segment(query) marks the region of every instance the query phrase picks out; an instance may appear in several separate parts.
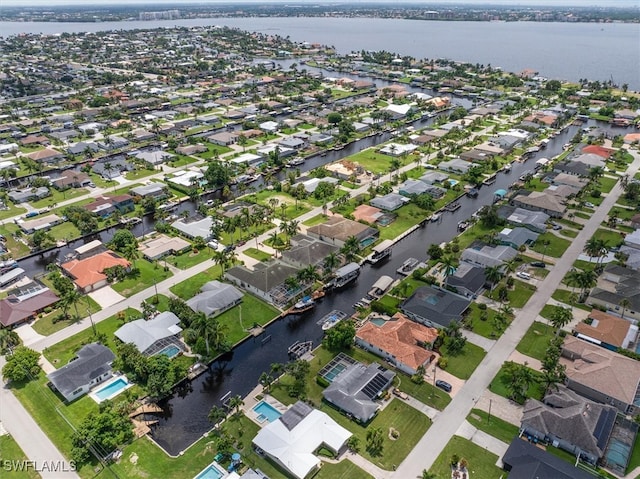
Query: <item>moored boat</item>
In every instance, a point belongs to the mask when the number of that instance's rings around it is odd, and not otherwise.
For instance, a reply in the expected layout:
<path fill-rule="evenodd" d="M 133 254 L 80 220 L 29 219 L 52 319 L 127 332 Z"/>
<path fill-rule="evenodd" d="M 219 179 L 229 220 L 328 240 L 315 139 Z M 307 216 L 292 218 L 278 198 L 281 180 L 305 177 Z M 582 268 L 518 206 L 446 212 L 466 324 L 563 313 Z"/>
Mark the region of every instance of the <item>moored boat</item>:
<path fill-rule="evenodd" d="M 322 325 L 322 330 L 325 331 L 333 327 L 341 321 L 347 317 L 347 315 L 345 312 L 338 310 L 333 310 L 322 318 L 320 322 Z"/>

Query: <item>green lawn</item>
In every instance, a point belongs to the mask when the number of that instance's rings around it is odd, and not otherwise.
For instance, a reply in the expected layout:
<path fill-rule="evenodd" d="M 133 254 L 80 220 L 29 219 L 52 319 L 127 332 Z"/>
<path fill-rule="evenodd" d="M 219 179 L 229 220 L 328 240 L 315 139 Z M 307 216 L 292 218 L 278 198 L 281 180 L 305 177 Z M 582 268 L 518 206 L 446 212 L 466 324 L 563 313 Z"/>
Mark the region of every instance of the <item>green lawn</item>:
<path fill-rule="evenodd" d="M 232 148 L 226 146 L 216 145 L 208 142 L 204 144 L 207 148 L 207 152 L 198 153 L 194 155 L 204 159 L 209 159 L 226 154 L 227 153 L 234 151 Z"/>
<path fill-rule="evenodd" d="M 166 258 L 166 262 L 181 269 L 187 269 L 208 259 L 211 259 L 213 252 L 208 246 L 196 253 L 192 250 L 186 252 L 177 256 L 171 255 Z"/>
<path fill-rule="evenodd" d="M 208 282 L 219 278 L 222 271 L 220 265 L 216 265 L 197 275 L 193 276 L 182 282 L 170 287 L 170 291 L 184 300 L 190 299 L 198 293 L 203 285 Z"/>
<path fill-rule="evenodd" d="M 498 439 L 508 444 L 519 434 L 519 426 L 514 425 L 492 415 L 490 418 L 487 412 L 479 409 L 473 409 L 467 418 L 468 422 L 478 429 L 485 432 Z"/>
<path fill-rule="evenodd" d="M 514 290 L 509 291 L 508 295 L 509 301 L 510 306 L 517 308 L 523 308 L 530 298 L 534 293 L 536 289 L 534 285 L 529 284 L 519 280 L 514 280 Z"/>
<path fill-rule="evenodd" d="M 56 308 L 49 313 L 43 315 L 36 320 L 32 327 L 38 333 L 47 336 L 56 332 L 74 323 L 77 319 L 81 319 L 89 316 L 89 311 L 93 314 L 101 310 L 101 308 L 90 296 L 84 296 L 77 305 L 77 311 L 78 317 L 70 320 L 63 320 L 54 322 L 54 320 L 62 314 L 62 308 Z M 69 311 L 71 315 L 76 316 L 76 309 L 72 306 Z"/>
<path fill-rule="evenodd" d="M 413 397 L 423 403 L 439 410 L 444 410 L 452 400 L 449 394 L 427 382 L 420 384 L 415 383 L 407 376 L 403 373 L 397 372 L 396 382 L 400 383 L 397 387 L 402 391 Z"/>
<path fill-rule="evenodd" d="M 487 353 L 481 348 L 467 341 L 461 353 L 456 356 L 450 355 L 445 347 L 441 347 L 441 351 L 448 361 L 446 371 L 461 379 L 468 379 L 472 374 L 475 369 Z"/>
<path fill-rule="evenodd" d="M 414 204 L 406 204 L 393 213 L 398 215 L 393 222 L 386 226 L 380 226 L 380 239 L 393 239 L 417 224 L 428 216 L 429 216 L 429 212 L 420 208 Z"/>
<path fill-rule="evenodd" d="M 346 158 L 346 160 L 355 162 L 362 166 L 365 169 L 374 173 L 381 174 L 388 174 L 392 159 L 390 156 L 377 153 L 371 148 L 350 156 Z"/>
<path fill-rule="evenodd" d="M 571 243 L 569 240 L 561 238 L 549 232 L 545 232 L 538 237 L 532 248 L 535 251 L 542 254 L 556 258 L 561 257 Z M 545 246 L 544 241 L 549 241 L 549 245 Z"/>
<path fill-rule="evenodd" d="M 235 344 L 245 338 L 248 334 L 247 329 L 252 327 L 256 324 L 262 326 L 274 319 L 279 313 L 277 309 L 249 293 L 245 293 L 241 304 L 234 307 L 217 316 L 218 321 L 227 328 L 226 333 L 227 339 L 231 344 Z"/>
<path fill-rule="evenodd" d="M 13 236 L 14 233 L 21 231 L 17 225 L 12 223 L 8 223 L 0 226 L 0 233 L 6 237 L 6 246 L 14 259 L 18 259 L 30 253 L 30 247 L 20 241 L 17 241 Z"/>
<path fill-rule="evenodd" d="M 134 262 L 138 272 L 129 276 L 123 280 L 112 284 L 111 287 L 117 292 L 126 297 L 131 296 L 152 286 L 156 283 L 160 282 L 172 276 L 171 271 L 165 271 L 163 267 L 158 263 L 151 263 L 144 259 L 139 259 Z"/>
<path fill-rule="evenodd" d="M 158 172 L 158 170 L 143 168 L 137 168 L 136 170 L 127 172 L 124 176 L 127 180 L 131 181 L 135 181 L 146 177 Z"/>
<path fill-rule="evenodd" d="M 556 300 L 564 303 L 590 312 L 592 308 L 583 303 L 577 303 L 573 302 L 572 293 L 570 290 L 562 289 L 558 289 L 552 294 L 552 298 Z"/>
<path fill-rule="evenodd" d="M 65 239 L 69 240 L 77 238 L 81 236 L 80 230 L 72 223 L 68 221 L 62 223 L 52 227 L 49 232 L 53 238 L 60 239 Z"/>
<path fill-rule="evenodd" d="M 8 209 L 4 210 L 0 210 L 0 220 L 8 218 L 15 216 L 21 215 L 26 212 L 26 209 L 21 207 L 16 206 L 9 203 L 8 205 L 7 203 Z"/>
<path fill-rule="evenodd" d="M 465 327 L 471 327 L 471 331 L 484 337 L 491 339 L 496 339 L 501 336 L 503 332 L 496 331 L 493 325 L 493 320 L 498 313 L 490 308 L 485 309 L 487 318 L 485 321 L 481 319 L 482 312 L 479 308 L 477 303 L 473 302 L 470 306 L 464 319 Z M 509 325 L 511 321 L 509 318 Z"/>
<path fill-rule="evenodd" d="M 550 341 L 553 337 L 555 333 L 554 329 L 551 326 L 541 322 L 535 321 L 532 325 L 516 348 L 519 352 L 536 359 L 542 360 L 544 357 Z"/>
<path fill-rule="evenodd" d="M 30 202 L 31 206 L 37 209 L 46 207 L 55 204 L 84 195 L 88 193 L 87 189 L 83 188 L 71 188 L 65 191 L 60 191 L 52 187 L 50 188 L 51 196 L 46 197 L 40 200 Z"/>
<path fill-rule="evenodd" d="M 503 365 L 492 381 L 489 387 L 490 391 L 506 398 L 510 398 L 510 394 L 507 386 L 503 383 L 502 379 L 504 375 L 504 365 Z M 527 391 L 526 397 L 541 400 L 544 395 L 543 387 L 538 380 L 534 380 L 530 385 Z M 531 370 L 535 378 L 541 378 L 542 374 L 532 369 Z"/>
<path fill-rule="evenodd" d="M 89 343 L 94 340 L 92 328 L 88 328 L 56 344 L 45 349 L 42 354 L 58 369 L 68 363 L 82 346 Z M 114 332 L 125 323 L 114 315 L 100 322 L 95 325 L 97 332 L 105 334 L 107 339 L 107 346 L 115 352 L 115 340 Z M 127 320 L 134 320 L 141 318 L 141 313 L 134 308 L 128 308 L 125 312 Z"/>
<path fill-rule="evenodd" d="M 600 185 L 599 189 L 604 193 L 606 193 L 610 192 L 617 182 L 619 180 L 616 178 L 602 177 L 598 179 L 598 181 Z"/>
<path fill-rule="evenodd" d="M 577 237 L 578 233 L 577 231 L 569 229 L 562 229 L 564 230 L 560 230 L 559 233 L 560 235 L 565 236 L 569 238 L 573 238 Z"/>
<path fill-rule="evenodd" d="M 327 219 L 326 215 L 320 214 L 306 220 L 301 223 L 307 226 L 315 226 L 321 224 L 323 224 Z"/>
<path fill-rule="evenodd" d="M 636 439 L 629 462 L 628 468 L 627 469 L 627 473 L 632 472 L 635 468 L 640 466 L 640 441 Z"/>
<path fill-rule="evenodd" d="M 259 250 L 255 248 L 248 248 L 244 250 L 244 254 L 259 261 L 267 261 L 271 259 L 272 255 Z"/>
<path fill-rule="evenodd" d="M 10 435 L 6 434 L 7 435 L 0 435 L 0 464 L 4 464 L 4 461 L 17 461 L 26 461 L 27 457 L 26 456 L 20 447 Z M 39 474 L 31 469 L 20 471 L 16 469 L 10 470 L 10 471 L 3 467 L 3 478 L 12 479 L 33 479 L 41 477 Z"/>
<path fill-rule="evenodd" d="M 465 459 L 468 463 L 468 468 L 472 478 L 485 479 L 502 479 L 506 474 L 503 470 L 494 465 L 499 457 L 468 440 L 457 436 L 453 436 L 435 462 L 429 471 L 434 473 L 437 479 L 449 479 L 451 476 L 451 469 L 450 464 L 451 458 L 454 454 Z"/>
<path fill-rule="evenodd" d="M 608 247 L 617 246 L 623 243 L 624 238 L 622 234 L 618 232 L 606 229 L 600 228 L 594 233 L 593 238 L 605 241 Z"/>

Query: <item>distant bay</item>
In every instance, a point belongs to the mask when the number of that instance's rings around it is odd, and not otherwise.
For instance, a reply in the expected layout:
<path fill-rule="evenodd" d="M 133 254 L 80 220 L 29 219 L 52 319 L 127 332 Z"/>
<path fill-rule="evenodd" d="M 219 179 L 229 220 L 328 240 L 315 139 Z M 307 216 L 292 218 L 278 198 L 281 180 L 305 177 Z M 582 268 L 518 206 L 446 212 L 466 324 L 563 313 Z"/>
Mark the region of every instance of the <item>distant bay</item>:
<path fill-rule="evenodd" d="M 293 40 L 332 45 L 341 53 L 363 50 L 385 50 L 419 58 L 443 58 L 500 67 L 506 71 L 518 72 L 527 68 L 538 71 L 545 77 L 575 81 L 582 78 L 604 81 L 612 80 L 618 84 L 628 83 L 630 89 L 640 91 L 640 25 L 616 23 L 604 24 L 586 23 L 494 22 L 445 22 L 390 19 L 350 18 L 267 17 L 247 18 L 219 18 L 161 21 L 133 21 L 96 23 L 0 22 L 0 37 L 24 33 L 43 33 L 47 34 L 139 29 L 151 29 L 159 27 L 224 25 L 245 30 L 288 36 Z"/>

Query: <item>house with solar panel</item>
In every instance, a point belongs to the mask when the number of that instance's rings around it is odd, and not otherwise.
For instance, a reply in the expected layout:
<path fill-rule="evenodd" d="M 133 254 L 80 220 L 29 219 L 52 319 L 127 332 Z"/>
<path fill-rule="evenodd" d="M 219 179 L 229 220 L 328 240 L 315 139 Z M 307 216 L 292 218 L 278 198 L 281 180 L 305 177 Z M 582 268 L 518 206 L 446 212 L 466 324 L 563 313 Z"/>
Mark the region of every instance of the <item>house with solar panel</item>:
<path fill-rule="evenodd" d="M 340 353 L 319 372 L 320 380 L 329 384 L 323 392 L 324 399 L 352 418 L 361 423 L 367 423 L 374 418 L 380 408 L 380 403 L 376 400 L 381 397 L 391 385 L 396 374 L 376 363 L 365 365 L 344 354 Z"/>
<path fill-rule="evenodd" d="M 594 402 L 580 396 L 562 385 L 558 389 L 546 395 L 542 402 L 534 399 L 528 399 L 524 406 L 521 424 L 521 430 L 524 435 L 531 440 L 547 443 L 566 451 L 574 456 L 595 465 L 603 456 L 613 430 L 617 415 L 617 411 L 615 407 Z"/>

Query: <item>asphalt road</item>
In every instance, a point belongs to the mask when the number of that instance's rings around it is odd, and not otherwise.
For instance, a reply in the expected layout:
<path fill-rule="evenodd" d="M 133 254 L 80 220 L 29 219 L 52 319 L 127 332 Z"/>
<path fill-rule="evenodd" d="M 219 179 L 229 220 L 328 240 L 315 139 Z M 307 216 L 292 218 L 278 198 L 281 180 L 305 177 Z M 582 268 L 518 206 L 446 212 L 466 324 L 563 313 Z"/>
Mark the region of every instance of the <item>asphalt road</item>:
<path fill-rule="evenodd" d="M 399 479 L 419 477 L 424 469 L 430 469 L 451 438 L 456 432 L 482 394 L 523 337 L 566 274 L 571 268 L 587 242 L 607 217 L 609 211 L 623 191 L 619 181 L 596 210 L 561 258 L 558 259 L 548 275 L 539 285 L 537 290 L 506 331 L 488 352 L 471 377 L 456 395 L 449 405 L 435 420 L 430 428 L 407 457 L 400 465 L 392 476 Z M 631 179 L 640 167 L 640 153 L 630 151 L 635 159 L 626 172 Z"/>

